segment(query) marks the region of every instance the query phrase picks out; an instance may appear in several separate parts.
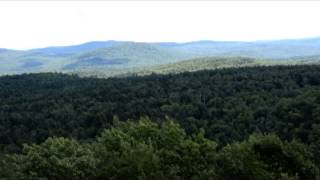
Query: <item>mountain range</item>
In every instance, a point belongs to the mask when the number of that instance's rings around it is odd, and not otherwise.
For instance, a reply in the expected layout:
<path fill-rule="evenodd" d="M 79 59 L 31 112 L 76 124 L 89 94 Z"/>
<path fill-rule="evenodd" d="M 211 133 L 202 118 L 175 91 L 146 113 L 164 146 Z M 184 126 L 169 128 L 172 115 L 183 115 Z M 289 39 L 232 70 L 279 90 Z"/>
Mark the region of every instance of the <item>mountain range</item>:
<path fill-rule="evenodd" d="M 92 72 L 96 71 L 103 72 L 112 72 L 123 71 L 123 69 L 138 69 L 152 67 L 162 67 L 178 63 L 182 61 L 192 61 L 192 65 L 199 61 L 203 64 L 203 58 L 206 61 L 213 61 L 217 59 L 216 57 L 244 57 L 258 59 L 264 62 L 275 61 L 298 61 L 301 59 L 308 59 L 311 63 L 319 58 L 320 52 L 320 38 L 307 38 L 305 39 L 296 39 L 282 40 L 245 42 L 237 41 L 198 41 L 183 43 L 168 42 L 156 43 L 150 43 L 123 41 L 98 41 L 90 42 L 78 45 L 68 46 L 53 47 L 25 50 L 0 49 L 0 74 L 14 74 L 25 73 L 48 72 Z"/>

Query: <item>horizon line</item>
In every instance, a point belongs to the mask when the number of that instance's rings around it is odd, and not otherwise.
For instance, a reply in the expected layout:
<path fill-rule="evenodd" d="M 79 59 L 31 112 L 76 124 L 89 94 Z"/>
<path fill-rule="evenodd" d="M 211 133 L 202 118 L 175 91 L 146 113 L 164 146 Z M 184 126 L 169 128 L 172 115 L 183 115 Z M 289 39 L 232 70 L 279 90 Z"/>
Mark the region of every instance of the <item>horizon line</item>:
<path fill-rule="evenodd" d="M 27 51 L 40 49 L 53 48 L 61 48 L 73 46 L 78 46 L 90 43 L 107 42 L 119 42 L 138 43 L 154 44 L 165 43 L 185 44 L 199 42 L 235 42 L 233 43 L 240 42 L 248 43 L 261 42 L 267 42 L 278 41 L 303 40 L 320 39 L 320 36 L 313 36 L 309 37 L 289 38 L 268 39 L 245 40 L 224 40 L 204 39 L 185 41 L 145 41 L 125 40 L 118 40 L 114 39 L 104 40 L 97 40 L 87 41 L 79 43 L 73 43 L 65 45 L 55 45 L 39 47 L 29 48 L 12 48 L 0 47 L 0 49 L 4 50 L 23 51 Z"/>

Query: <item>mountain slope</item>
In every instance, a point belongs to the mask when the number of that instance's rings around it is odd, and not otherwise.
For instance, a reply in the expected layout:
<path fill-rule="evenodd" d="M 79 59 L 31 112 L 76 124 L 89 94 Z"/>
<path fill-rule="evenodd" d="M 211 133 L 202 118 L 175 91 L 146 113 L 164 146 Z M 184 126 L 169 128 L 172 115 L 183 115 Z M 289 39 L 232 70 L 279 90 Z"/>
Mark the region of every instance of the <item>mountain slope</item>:
<path fill-rule="evenodd" d="M 73 73 L 78 74 L 81 76 L 92 76 L 105 78 L 107 77 L 120 76 L 129 76 L 136 75 L 140 76 L 154 74 L 176 74 L 186 72 L 191 72 L 205 70 L 211 70 L 223 68 L 240 67 L 265 66 L 288 65 L 320 65 L 320 56 L 312 56 L 310 57 L 303 57 L 291 59 L 274 60 L 266 59 L 259 59 L 243 57 L 215 57 L 197 58 L 189 60 L 180 61 L 175 63 L 171 63 L 159 65 L 131 68 L 113 69 L 105 70 L 104 68 L 91 70 L 90 69 L 74 71 Z"/>
<path fill-rule="evenodd" d="M 275 59 L 286 58 L 290 58 L 296 56 L 307 56 L 316 55 L 320 54 L 320 38 L 310 38 L 308 39 L 279 40 L 271 41 L 263 41 L 243 42 L 229 41 L 231 42 L 217 41 L 199 41 L 187 43 L 180 44 L 174 43 L 159 43 L 160 46 L 169 47 L 176 50 L 183 51 L 188 51 L 191 53 L 200 54 L 204 54 L 208 56 L 245 56 L 257 58 L 270 58 Z"/>
<path fill-rule="evenodd" d="M 27 72 L 60 72 L 71 71 L 79 69 L 84 69 L 103 68 L 107 69 L 118 68 L 127 68 L 167 63 L 189 58 L 194 56 L 188 55 L 190 54 L 176 51 L 161 47 L 157 45 L 147 43 L 119 42 L 111 41 L 105 43 L 103 42 L 89 43 L 78 46 L 66 47 L 59 47 L 40 49 L 25 51 L 6 51 L 0 52 L 0 74 L 13 74 Z"/>
<path fill-rule="evenodd" d="M 239 57 L 208 57 L 206 58 L 197 58 L 189 60 L 181 61 L 175 63 L 171 63 L 144 67 L 128 68 L 118 69 L 114 70 L 96 69 L 92 70 L 88 69 L 75 71 L 74 73 L 84 76 L 110 77 L 116 76 L 147 75 L 155 73 L 156 74 L 175 74 L 185 72 L 190 72 L 202 70 L 209 70 L 221 68 L 236 67 L 254 66 L 265 65 L 277 65 L 282 64 L 278 61 L 264 60 L 260 60 L 251 58 Z"/>
<path fill-rule="evenodd" d="M 51 47 L 21 51 L 4 49 L 0 49 L 0 74 L 15 74 L 33 72 L 68 72 L 81 71 L 89 69 L 92 71 L 118 71 L 123 69 L 138 68 L 145 68 L 151 66 L 167 64 L 196 58 L 215 57 L 249 57 L 251 58 L 281 60 L 298 59 L 305 57 L 316 57 L 320 55 L 320 38 L 311 38 L 307 39 L 284 40 L 270 41 L 239 42 L 209 41 L 199 41 L 184 43 L 167 42 L 163 43 L 139 43 L 124 41 L 106 41 L 90 42 L 78 45 L 61 47 Z M 315 58 L 309 58 L 312 62 Z"/>
<path fill-rule="evenodd" d="M 66 56 L 73 55 L 78 53 L 82 53 L 94 50 L 101 48 L 104 48 L 113 46 L 126 42 L 114 41 L 95 41 L 91 42 L 85 43 L 79 45 L 65 46 L 50 47 L 32 50 L 30 51 L 41 53 L 44 55 L 59 56 Z"/>
<path fill-rule="evenodd" d="M 63 70 L 73 70 L 91 68 L 108 68 L 106 69 L 115 68 L 123 68 L 144 66 L 169 63 L 179 61 L 177 60 L 186 59 L 192 57 L 196 57 L 190 54 L 178 52 L 151 44 L 145 43 L 137 43 L 130 42 L 119 44 L 115 46 L 104 48 L 99 49 L 85 53 L 79 55 L 75 57 L 75 61 L 69 65 L 65 66 Z"/>

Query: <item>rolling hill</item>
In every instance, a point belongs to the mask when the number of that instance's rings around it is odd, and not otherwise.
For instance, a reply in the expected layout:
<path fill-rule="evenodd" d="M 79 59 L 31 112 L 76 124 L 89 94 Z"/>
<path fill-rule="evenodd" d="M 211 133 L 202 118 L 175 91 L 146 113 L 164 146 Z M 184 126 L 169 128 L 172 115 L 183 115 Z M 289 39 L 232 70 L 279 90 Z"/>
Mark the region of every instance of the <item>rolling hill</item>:
<path fill-rule="evenodd" d="M 211 70 L 224 68 L 239 67 L 265 66 L 288 65 L 316 65 L 320 64 L 320 56 L 311 56 L 309 57 L 302 57 L 290 59 L 273 60 L 267 59 L 260 59 L 244 57 L 212 57 L 198 58 L 171 63 L 151 66 L 143 67 L 130 68 L 110 69 L 106 71 L 104 68 L 90 69 L 83 69 L 72 72 L 74 74 L 78 74 L 81 76 L 91 76 L 103 78 L 118 76 L 117 77 L 137 76 L 141 76 L 153 74 L 174 74 L 186 72 L 192 72 L 204 70 Z"/>
<path fill-rule="evenodd" d="M 158 44 L 173 49 L 181 51 L 187 51 L 191 53 L 198 54 L 204 54 L 208 56 L 244 56 L 258 58 L 278 59 L 289 58 L 296 56 L 303 56 L 318 55 L 320 50 L 320 38 L 308 38 L 304 39 L 293 39 L 285 40 L 263 41 L 244 42 L 228 41 L 199 41 L 180 44 L 176 43 L 170 43 Z"/>
<path fill-rule="evenodd" d="M 20 50 L 0 49 L 0 74 L 15 74 L 26 73 L 49 72 L 65 72 L 69 73 L 81 71 L 105 71 L 105 73 L 111 73 L 124 70 L 141 68 L 145 69 L 157 67 L 161 69 L 166 68 L 167 63 L 172 69 L 172 63 L 198 58 L 203 59 L 210 57 L 246 57 L 258 59 L 264 59 L 264 63 L 269 63 L 269 59 L 280 61 L 293 59 L 295 62 L 302 58 L 308 57 L 310 63 L 320 55 L 320 38 L 310 38 L 308 39 L 278 40 L 274 41 L 235 42 L 215 41 L 199 41 L 184 43 L 167 42 L 161 43 L 141 43 L 125 41 L 100 41 L 90 42 L 78 45 L 57 47 L 51 47 L 27 50 Z"/>
<path fill-rule="evenodd" d="M 67 56 L 74 55 L 74 54 L 86 52 L 94 50 L 101 48 L 104 48 L 113 46 L 124 43 L 126 42 L 118 41 L 92 41 L 94 42 L 90 42 L 78 45 L 64 46 L 51 47 L 36 49 L 30 51 L 41 53 L 45 55 L 58 56 Z"/>
<path fill-rule="evenodd" d="M 108 69 L 116 67 L 135 67 L 162 64 L 179 61 L 180 60 L 189 58 L 194 56 L 186 52 L 185 53 L 179 52 L 173 50 L 160 47 L 156 45 L 145 43 L 137 43 L 129 42 L 105 48 L 101 48 L 96 50 L 81 54 L 73 58 L 75 61 L 66 67 L 64 67 L 64 70 L 73 70 L 83 68 L 91 68 L 97 66 L 100 68 L 103 66 Z"/>

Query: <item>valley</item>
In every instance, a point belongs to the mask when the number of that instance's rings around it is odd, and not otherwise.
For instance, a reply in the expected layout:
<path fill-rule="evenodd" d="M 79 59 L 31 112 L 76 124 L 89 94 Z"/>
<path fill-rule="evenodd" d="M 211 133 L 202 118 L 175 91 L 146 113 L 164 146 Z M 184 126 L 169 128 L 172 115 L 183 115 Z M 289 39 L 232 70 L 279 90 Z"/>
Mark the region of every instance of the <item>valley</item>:
<path fill-rule="evenodd" d="M 175 67 L 179 73 L 182 69 L 194 71 L 195 69 L 190 67 L 192 63 L 196 69 L 222 67 L 227 66 L 233 66 L 229 61 L 225 66 L 218 62 L 209 62 L 221 58 L 228 58 L 232 59 L 239 58 L 248 58 L 255 59 L 257 65 L 269 65 L 318 63 L 319 58 L 320 38 L 282 40 L 268 41 L 239 42 L 209 41 L 199 41 L 184 43 L 143 43 L 124 41 L 104 41 L 90 42 L 78 45 L 59 47 L 54 47 L 26 50 L 14 50 L 4 49 L 0 51 L 0 75 L 11 74 L 33 73 L 44 72 L 53 72 L 74 73 L 88 75 L 100 75 L 104 77 L 134 73 L 141 74 L 153 72 L 158 73 L 163 70 L 165 72 L 173 72 Z M 204 63 L 211 64 L 207 67 L 203 67 Z"/>

